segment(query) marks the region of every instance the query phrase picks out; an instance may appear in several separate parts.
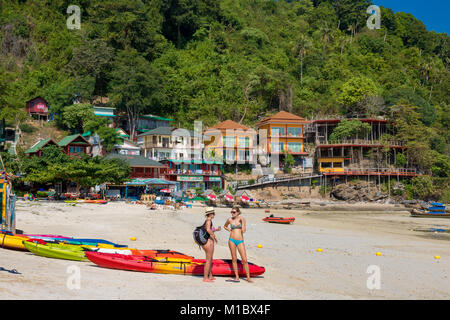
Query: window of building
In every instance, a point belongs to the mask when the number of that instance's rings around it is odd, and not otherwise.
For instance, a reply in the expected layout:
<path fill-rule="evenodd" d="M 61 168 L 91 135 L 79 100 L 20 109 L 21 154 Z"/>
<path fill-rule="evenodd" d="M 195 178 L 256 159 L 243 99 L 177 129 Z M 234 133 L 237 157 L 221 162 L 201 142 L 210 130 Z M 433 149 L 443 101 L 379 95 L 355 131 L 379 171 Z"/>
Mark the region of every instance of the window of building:
<path fill-rule="evenodd" d="M 226 147 L 234 147 L 235 145 L 235 137 L 231 136 L 224 136 L 223 139 L 223 145 Z"/>
<path fill-rule="evenodd" d="M 278 142 L 280 143 L 271 143 L 271 152 L 283 152 L 284 150 L 284 143 L 282 142 Z"/>
<path fill-rule="evenodd" d="M 271 136 L 285 136 L 285 128 L 283 127 L 272 127 L 271 130 Z"/>
<path fill-rule="evenodd" d="M 301 136 L 302 132 L 302 128 L 298 127 L 292 127 L 288 128 L 288 136 L 298 137 Z"/>
<path fill-rule="evenodd" d="M 70 146 L 69 151 L 71 153 L 83 153 L 83 147 L 74 146 Z"/>
<path fill-rule="evenodd" d="M 235 159 L 235 150 L 224 150 L 224 156 L 225 160 L 232 161 L 236 160 Z"/>
<path fill-rule="evenodd" d="M 239 137 L 238 140 L 238 145 L 239 147 L 243 147 L 247 148 L 250 147 L 250 138 L 248 137 Z"/>
<path fill-rule="evenodd" d="M 332 163 L 330 162 L 322 162 L 321 165 L 322 168 L 332 168 Z"/>
<path fill-rule="evenodd" d="M 288 142 L 288 150 L 291 152 L 300 153 L 301 151 L 302 143 L 300 143 Z"/>
<path fill-rule="evenodd" d="M 238 160 L 243 161 L 249 161 L 250 159 L 250 151 L 248 150 L 239 150 L 238 156 Z"/>
<path fill-rule="evenodd" d="M 340 162 L 335 162 L 334 164 L 333 162 L 333 167 L 336 168 L 342 168 L 343 166 L 344 165 Z"/>

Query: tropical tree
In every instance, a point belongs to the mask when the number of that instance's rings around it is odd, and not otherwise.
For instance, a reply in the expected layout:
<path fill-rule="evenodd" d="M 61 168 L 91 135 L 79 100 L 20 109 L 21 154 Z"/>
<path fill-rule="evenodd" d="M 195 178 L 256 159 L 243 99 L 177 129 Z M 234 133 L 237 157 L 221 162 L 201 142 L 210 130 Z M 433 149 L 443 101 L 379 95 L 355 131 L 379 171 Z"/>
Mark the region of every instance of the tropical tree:
<path fill-rule="evenodd" d="M 145 112 L 151 112 L 157 109 L 159 102 L 159 93 L 161 88 L 159 72 L 144 58 L 134 49 L 120 51 L 113 65 L 112 78 L 110 83 L 111 103 L 119 109 L 126 112 L 130 130 L 130 138 L 133 140 L 136 136 L 136 129 L 138 120 L 140 115 Z"/>

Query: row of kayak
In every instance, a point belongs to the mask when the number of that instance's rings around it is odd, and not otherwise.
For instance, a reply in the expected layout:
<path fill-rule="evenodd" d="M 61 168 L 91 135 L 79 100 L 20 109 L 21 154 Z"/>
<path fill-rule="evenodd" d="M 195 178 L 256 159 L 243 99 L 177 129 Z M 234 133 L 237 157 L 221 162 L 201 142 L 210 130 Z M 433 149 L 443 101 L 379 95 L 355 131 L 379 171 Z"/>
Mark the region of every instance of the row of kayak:
<path fill-rule="evenodd" d="M 47 235 L 15 235 L 4 233 L 0 233 L 0 243 L 2 248 L 6 248 L 25 251 L 29 251 L 36 255 L 45 257 L 78 261 L 90 261 L 101 267 L 124 270 L 158 273 L 184 274 L 197 275 L 203 275 L 205 260 L 196 258 L 173 250 L 140 250 L 117 244 L 101 239 L 80 239 L 67 237 Z M 234 271 L 231 260 L 214 259 L 213 261 L 212 270 L 213 275 L 223 276 L 234 275 Z M 263 274 L 265 271 L 264 267 L 249 263 L 250 276 L 257 276 Z M 245 273 L 242 263 L 238 260 L 238 273 L 244 277 Z"/>

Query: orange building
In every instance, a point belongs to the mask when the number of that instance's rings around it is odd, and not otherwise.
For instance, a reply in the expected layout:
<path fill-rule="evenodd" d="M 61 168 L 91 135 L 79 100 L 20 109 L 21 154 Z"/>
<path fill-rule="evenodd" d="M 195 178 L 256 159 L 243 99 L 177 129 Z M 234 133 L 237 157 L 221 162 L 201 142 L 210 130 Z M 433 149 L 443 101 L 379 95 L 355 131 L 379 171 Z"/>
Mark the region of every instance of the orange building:
<path fill-rule="evenodd" d="M 256 126 L 258 130 L 260 140 L 259 143 L 264 145 L 261 146 L 266 153 L 267 154 L 283 154 L 287 152 L 291 154 L 297 159 L 309 154 L 304 151 L 304 141 L 303 128 L 307 120 L 303 118 L 285 111 L 281 111 L 274 115 L 266 118 L 265 118 L 259 122 Z M 265 134 L 267 138 L 264 139 Z"/>
<path fill-rule="evenodd" d="M 227 120 L 207 129 L 203 132 L 204 136 L 204 158 L 220 160 L 227 164 L 240 163 L 252 163 L 254 160 L 254 153 L 256 141 L 256 132 L 252 129 L 231 120 Z"/>

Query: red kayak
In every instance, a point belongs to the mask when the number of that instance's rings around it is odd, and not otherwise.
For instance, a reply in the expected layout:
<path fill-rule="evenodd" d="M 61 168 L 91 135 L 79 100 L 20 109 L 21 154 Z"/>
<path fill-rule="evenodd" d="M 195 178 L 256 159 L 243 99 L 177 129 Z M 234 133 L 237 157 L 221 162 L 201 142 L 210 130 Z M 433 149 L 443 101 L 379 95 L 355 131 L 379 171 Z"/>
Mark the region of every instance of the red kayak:
<path fill-rule="evenodd" d="M 144 256 L 128 255 L 101 253 L 86 251 L 85 254 L 88 259 L 99 266 L 108 268 L 133 271 L 157 273 L 178 274 L 203 275 L 205 259 L 190 259 L 168 258 L 161 258 Z M 231 260 L 224 260 L 214 259 L 212 267 L 212 274 L 218 276 L 233 276 L 234 272 Z M 265 268 L 249 263 L 250 276 L 257 276 L 265 273 Z M 242 263 L 238 259 L 238 272 L 240 276 L 246 276 Z"/>
<path fill-rule="evenodd" d="M 289 224 L 294 222 L 295 220 L 295 218 L 293 217 L 286 218 L 280 217 L 265 217 L 267 218 L 263 218 L 262 220 L 270 223 L 274 223 Z"/>

